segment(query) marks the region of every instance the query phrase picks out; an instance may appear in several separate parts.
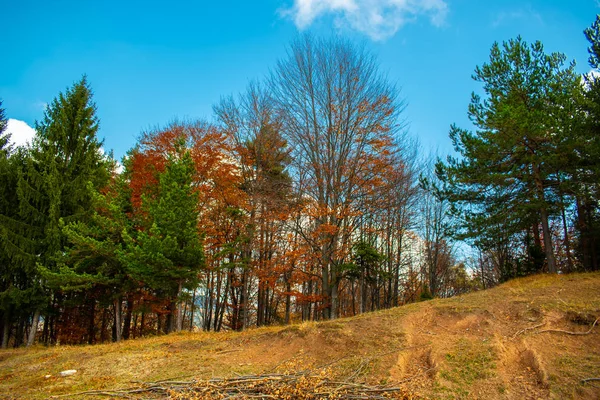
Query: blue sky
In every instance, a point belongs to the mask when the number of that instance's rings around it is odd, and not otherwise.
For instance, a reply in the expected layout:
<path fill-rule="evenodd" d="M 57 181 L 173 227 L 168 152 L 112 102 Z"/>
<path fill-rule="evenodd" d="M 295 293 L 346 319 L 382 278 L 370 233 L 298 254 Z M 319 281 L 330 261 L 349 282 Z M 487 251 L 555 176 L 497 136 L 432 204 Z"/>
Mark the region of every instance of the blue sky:
<path fill-rule="evenodd" d="M 404 116 L 413 135 L 417 136 L 425 148 L 445 153 L 451 149 L 448 132 L 451 123 L 469 127 L 466 112 L 471 92 L 479 87 L 471 78 L 474 67 L 486 62 L 492 42 L 508 40 L 520 34 L 529 42 L 541 39 L 547 51 L 559 51 L 576 60 L 581 73 L 587 72 L 587 42 L 582 33 L 600 11 L 599 1 L 593 0 L 500 1 L 462 0 L 300 0 L 159 2 L 149 1 L 20 1 L 7 1 L 2 6 L 3 19 L 0 46 L 3 55 L 0 64 L 0 94 L 7 117 L 32 125 L 42 117 L 44 105 L 85 73 L 94 91 L 100 122 L 100 135 L 119 158 L 132 146 L 141 131 L 168 123 L 174 119 L 212 119 L 212 106 L 222 96 L 243 91 L 250 80 L 263 78 L 280 58 L 284 57 L 287 44 L 302 30 L 319 35 L 338 34 L 365 44 L 379 59 L 382 71 L 401 88 L 401 94 L 408 104 Z"/>

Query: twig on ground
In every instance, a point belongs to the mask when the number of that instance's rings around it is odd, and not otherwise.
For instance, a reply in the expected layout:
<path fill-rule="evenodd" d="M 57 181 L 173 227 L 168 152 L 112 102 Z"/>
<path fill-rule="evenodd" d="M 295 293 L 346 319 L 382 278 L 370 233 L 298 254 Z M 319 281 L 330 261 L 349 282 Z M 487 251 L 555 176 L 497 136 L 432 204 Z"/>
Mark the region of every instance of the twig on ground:
<path fill-rule="evenodd" d="M 232 378 L 214 378 L 204 381 L 171 381 L 158 385 L 154 383 L 147 383 L 141 387 L 110 390 L 93 390 L 57 396 L 55 398 L 63 397 L 90 396 L 104 396 L 138 398 L 142 396 L 174 396 L 178 399 L 194 398 L 207 396 L 223 398 L 277 398 L 280 393 L 293 393 L 311 398 L 359 399 L 371 398 L 376 399 L 392 398 L 401 399 L 408 398 L 403 388 L 387 386 L 372 386 L 357 383 L 332 381 L 322 375 L 308 371 L 298 373 L 287 374 L 252 375 Z"/>
<path fill-rule="evenodd" d="M 586 378 L 581 380 L 581 383 L 585 383 L 593 381 L 600 381 L 600 377 L 594 377 L 590 378 Z"/>
<path fill-rule="evenodd" d="M 516 338 L 517 336 L 526 332 L 530 330 L 536 329 L 545 325 L 545 322 L 542 323 L 531 327 L 529 327 L 525 328 L 515 333 L 512 337 L 512 339 Z"/>

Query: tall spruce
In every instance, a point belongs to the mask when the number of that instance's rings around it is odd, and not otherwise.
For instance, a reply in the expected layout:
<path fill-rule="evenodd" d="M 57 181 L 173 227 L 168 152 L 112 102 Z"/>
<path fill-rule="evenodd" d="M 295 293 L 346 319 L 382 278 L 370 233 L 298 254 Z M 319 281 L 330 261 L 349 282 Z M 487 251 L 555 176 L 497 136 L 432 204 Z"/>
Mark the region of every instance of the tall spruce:
<path fill-rule="evenodd" d="M 164 172 L 160 173 L 158 189 L 154 195 L 143 195 L 142 206 L 148 217 L 148 225 L 145 230 L 137 231 L 137 237 L 127 236 L 128 245 L 123 254 L 123 259 L 127 261 L 129 273 L 168 301 L 168 312 L 164 332 L 181 331 L 183 322 L 182 297 L 184 289 L 194 289 L 198 282 L 198 275 L 204 263 L 202 239 L 198 231 L 199 206 L 197 190 L 194 186 L 195 168 L 190 152 L 185 146 L 184 140 L 180 139 L 176 145 L 175 152 L 169 155 Z"/>
<path fill-rule="evenodd" d="M 22 251 L 22 247 L 30 243 L 22 234 L 26 228 L 19 216 L 19 199 L 17 195 L 17 187 L 19 179 L 19 174 L 26 162 L 28 155 L 27 149 L 20 147 L 14 148 L 10 143 L 10 134 L 6 132 L 7 121 L 4 115 L 4 110 L 0 108 L 0 189 L 3 194 L 0 199 L 0 261 L 0 305 L 1 347 L 6 348 L 11 338 L 14 345 L 20 345 L 25 341 L 26 331 L 31 325 L 31 319 L 34 313 L 32 304 L 36 301 L 36 290 L 29 280 L 31 270 L 28 255 Z"/>
<path fill-rule="evenodd" d="M 16 183 L 16 172 L 14 160 L 12 158 L 12 148 L 10 144 L 10 134 L 6 132 L 7 122 L 1 99 L 0 101 L 0 189 L 3 194 L 0 198 L 0 236 L 6 238 L 9 233 L 9 228 L 8 223 L 14 215 L 14 211 L 18 206 L 17 199 L 15 195 Z M 5 349 L 8 345 L 8 341 L 11 327 L 11 315 L 14 311 L 14 307 L 11 298 L 12 287 L 14 283 L 13 276 L 13 269 L 11 264 L 10 251 L 8 244 L 6 240 L 0 240 L 0 319 L 1 347 Z"/>
<path fill-rule="evenodd" d="M 44 341 L 56 340 L 56 314 L 62 307 L 65 297 L 60 289 L 60 283 L 53 285 L 46 278 L 46 274 L 58 272 L 58 263 L 65 250 L 66 237 L 61 224 L 89 220 L 92 214 L 90 186 L 97 189 L 107 184 L 111 160 L 102 153 L 101 142 L 97 139 L 98 121 L 91 91 L 85 76 L 54 99 L 46 109 L 42 121 L 35 124 L 36 134 L 24 165 L 19 175 L 17 190 L 19 202 L 19 224 L 23 227 L 12 236 L 13 243 L 22 255 L 18 266 L 26 275 L 27 287 L 21 289 L 29 292 L 27 296 L 28 311 L 32 313 L 29 344 L 34 340 L 40 315 L 44 315 Z"/>
<path fill-rule="evenodd" d="M 463 236 L 477 238 L 501 227 L 504 235 L 530 231 L 539 241 L 538 226 L 542 226 L 543 247 L 549 272 L 557 272 L 550 222 L 557 200 L 558 174 L 564 166 L 570 126 L 568 114 L 565 110 L 571 106 L 573 95 L 579 84 L 579 78 L 575 73 L 573 63 L 566 65 L 566 57 L 558 53 L 546 54 L 540 41 L 529 45 L 519 37 L 499 45 L 495 43 L 492 47 L 489 62 L 476 69 L 473 78 L 483 84 L 484 99 L 473 93 L 468 115 L 477 129 L 472 132 L 453 126 L 450 135 L 459 158 L 449 156 L 446 163 L 438 162 L 437 173 L 446 186 L 446 195 L 463 217 Z"/>
<path fill-rule="evenodd" d="M 100 308 L 105 309 L 113 306 L 113 341 L 121 341 L 123 329 L 122 306 L 124 296 L 136 290 L 136 283 L 129 278 L 122 255 L 124 246 L 123 232 L 132 229 L 128 215 L 131 209 L 131 196 L 124 173 L 115 176 L 106 188 L 99 191 L 89 183 L 93 212 L 89 219 L 72 222 L 64 226 L 63 231 L 68 240 L 63 257 L 59 258 L 59 269 L 55 272 L 47 271 L 45 275 L 49 286 L 71 293 L 79 300 L 80 315 L 87 318 L 87 332 L 82 339 L 91 344 L 95 343 L 97 335 L 96 315 Z"/>

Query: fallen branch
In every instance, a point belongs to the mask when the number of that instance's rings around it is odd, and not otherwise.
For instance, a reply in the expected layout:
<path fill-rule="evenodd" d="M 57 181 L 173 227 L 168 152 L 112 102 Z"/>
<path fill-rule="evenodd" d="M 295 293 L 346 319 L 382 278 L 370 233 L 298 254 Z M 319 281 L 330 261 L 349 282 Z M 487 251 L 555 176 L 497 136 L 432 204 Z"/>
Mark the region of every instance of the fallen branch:
<path fill-rule="evenodd" d="M 597 318 L 589 330 L 585 332 L 575 332 L 563 330 L 553 329 L 548 329 L 537 332 L 538 334 L 541 333 L 551 332 L 554 333 L 562 333 L 570 335 L 586 335 L 590 334 L 600 319 L 600 318 Z"/>
<path fill-rule="evenodd" d="M 180 399 L 207 398 L 257 398 L 261 399 L 272 398 L 280 398 L 282 393 L 289 394 L 294 398 L 303 399 L 371 399 L 405 399 L 412 398 L 405 389 L 399 387 L 385 386 L 373 386 L 351 382 L 340 382 L 330 380 L 322 374 L 308 372 L 285 374 L 253 375 L 231 378 L 215 378 L 203 381 L 179 381 L 165 382 L 159 385 L 153 382 L 134 388 L 93 390 L 57 396 L 53 398 L 85 396 L 105 396 L 134 398 L 156 396 Z"/>
<path fill-rule="evenodd" d="M 600 381 L 600 377 L 594 377 L 590 378 L 586 378 L 581 380 L 581 383 L 585 383 L 593 381 Z"/>
<path fill-rule="evenodd" d="M 225 350 L 217 352 L 216 351 L 215 355 L 219 355 L 242 351 L 244 349 L 238 349 Z"/>
<path fill-rule="evenodd" d="M 545 325 L 545 322 L 534 326 L 523 329 L 515 333 L 512 337 L 512 339 L 516 338 L 517 336 L 526 332 L 530 330 L 536 329 Z"/>

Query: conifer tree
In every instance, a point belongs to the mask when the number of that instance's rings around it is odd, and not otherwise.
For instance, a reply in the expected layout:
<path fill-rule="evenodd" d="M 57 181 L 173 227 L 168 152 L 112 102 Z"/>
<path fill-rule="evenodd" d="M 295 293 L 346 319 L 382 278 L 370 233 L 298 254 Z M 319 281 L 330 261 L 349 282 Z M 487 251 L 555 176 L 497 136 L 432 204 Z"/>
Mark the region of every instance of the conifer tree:
<path fill-rule="evenodd" d="M 449 157 L 447 163 L 437 163 L 437 174 L 447 185 L 445 195 L 462 214 L 466 236 L 475 237 L 500 225 L 510 234 L 526 231 L 541 222 L 546 260 L 549 272 L 557 272 L 549 221 L 557 195 L 557 171 L 564 167 L 565 151 L 570 136 L 568 131 L 570 122 L 566 110 L 580 81 L 574 71 L 574 64 L 565 65 L 566 57 L 558 53 L 546 54 L 540 41 L 530 46 L 519 37 L 501 45 L 495 43 L 492 48 L 489 62 L 476 68 L 474 79 L 482 83 L 486 98 L 473 94 L 468 115 L 478 130 L 471 132 L 453 126 L 450 133 L 455 149 L 462 158 Z"/>
<path fill-rule="evenodd" d="M 58 272 L 46 271 L 45 277 L 49 286 L 64 292 L 88 292 L 88 327 L 87 340 L 89 344 L 94 344 L 96 336 L 95 318 L 96 312 L 96 301 L 103 307 L 113 306 L 114 341 L 121 341 L 123 322 L 121 305 L 125 294 L 135 289 L 136 285 L 128 276 L 122 256 L 124 245 L 122 233 L 131 230 L 131 223 L 128 213 L 131 208 L 131 195 L 125 178 L 122 174 L 114 177 L 106 189 L 99 191 L 89 184 L 93 210 L 89 219 L 72 222 L 64 226 L 63 231 L 68 241 L 63 257 L 58 258 Z"/>
<path fill-rule="evenodd" d="M 3 194 L 0 198 L 0 236 L 7 237 L 8 231 L 6 223 L 12 212 L 18 206 L 14 195 L 15 191 L 15 182 L 16 172 L 10 158 L 11 154 L 11 147 L 9 141 L 10 135 L 5 132 L 7 126 L 7 122 L 1 100 L 0 101 L 0 189 Z M 7 242 L 3 239 L 0 243 L 0 307 L 1 347 L 6 348 L 8 344 L 8 337 L 11 325 L 10 317 L 12 305 L 9 299 L 12 271 L 8 254 Z"/>
<path fill-rule="evenodd" d="M 22 251 L 22 247 L 30 242 L 18 233 L 24 232 L 25 226 L 19 219 L 19 200 L 17 194 L 17 189 L 19 174 L 26 162 L 28 155 L 27 151 L 22 148 L 15 149 L 10 143 L 10 134 L 5 133 L 7 124 L 4 114 L 4 110 L 0 108 L 0 190 L 3 194 L 0 198 L 0 259 L 0 321 L 2 335 L 0 344 L 3 348 L 7 347 L 12 332 L 15 346 L 24 342 L 25 330 L 30 323 L 30 318 L 32 314 L 31 301 L 35 296 L 34 286 L 29 281 L 30 272 L 27 254 Z"/>
<path fill-rule="evenodd" d="M 194 181 L 195 166 L 189 150 L 185 148 L 185 140 L 179 139 L 174 154 L 170 154 L 164 171 L 160 173 L 158 189 L 154 195 L 143 195 L 142 206 L 148 217 L 148 228 L 137 232 L 137 237 L 126 236 L 127 247 L 123 253 L 123 259 L 127 261 L 128 269 L 132 276 L 169 300 L 169 307 L 165 329 L 166 333 L 182 329 L 183 317 L 181 298 L 184 289 L 192 289 L 197 285 L 199 269 L 204 265 L 202 240 L 198 232 L 198 195 L 193 185 Z"/>
<path fill-rule="evenodd" d="M 25 276 L 26 287 L 19 288 L 13 298 L 20 294 L 27 307 L 20 307 L 32 313 L 30 344 L 33 340 L 41 312 L 45 314 L 45 340 L 55 340 L 55 332 L 48 332 L 49 325 L 53 323 L 53 311 L 48 307 L 52 304 L 58 308 L 63 298 L 63 294 L 47 285 L 46 274 L 58 271 L 58 259 L 64 253 L 66 240 L 61 224 L 89 220 L 92 213 L 89 185 L 97 189 L 105 185 L 109 176 L 110 159 L 101 152 L 101 143 L 97 138 L 98 122 L 95 105 L 92 100 L 92 93 L 85 76 L 52 101 L 45 111 L 41 122 L 35 122 L 36 134 L 18 179 L 17 190 L 19 202 L 19 218 L 13 221 L 16 228 L 9 239 L 19 257 L 12 260 Z M 26 292 L 25 297 L 18 292 Z"/>
<path fill-rule="evenodd" d="M 597 72 L 600 67 L 600 15 L 597 15 L 593 24 L 583 32 L 590 44 L 588 49 L 589 57 L 588 61 L 595 73 L 591 73 L 585 77 L 582 94 L 578 99 L 583 111 L 583 125 L 578 137 L 582 145 L 577 153 L 578 157 L 572 161 L 571 166 L 577 177 L 577 185 L 573 189 L 576 194 L 576 200 L 578 240 L 577 249 L 583 267 L 588 270 L 600 270 L 600 209 L 598 199 L 600 199 L 600 188 L 598 184 L 600 180 L 600 82 Z"/>

